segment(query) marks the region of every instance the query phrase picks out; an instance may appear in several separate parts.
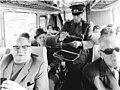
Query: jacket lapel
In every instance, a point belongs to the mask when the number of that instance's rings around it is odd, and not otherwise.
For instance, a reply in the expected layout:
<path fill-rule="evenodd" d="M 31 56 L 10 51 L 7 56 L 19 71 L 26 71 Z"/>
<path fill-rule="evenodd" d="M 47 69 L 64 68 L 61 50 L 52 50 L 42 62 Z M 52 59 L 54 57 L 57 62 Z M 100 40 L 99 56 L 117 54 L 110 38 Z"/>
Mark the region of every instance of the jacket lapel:
<path fill-rule="evenodd" d="M 75 35 L 79 37 L 80 36 L 82 35 L 82 22 L 80 22 L 76 27 L 74 31 Z"/>
<path fill-rule="evenodd" d="M 12 55 L 10 54 L 4 56 L 2 59 L 0 63 L 0 77 L 3 77 L 3 76 L 5 77 L 4 75 L 6 75 L 7 78 L 10 79 L 10 72 L 12 72 L 12 65 L 13 65 L 13 62 L 11 62 L 13 59 Z M 8 64 L 10 64 L 10 66 Z M 6 74 L 5 72 L 7 72 Z M 9 66 L 9 67 L 8 67 Z M 8 75 L 9 75 L 9 76 Z M 7 76 L 8 76 L 8 77 Z"/>
<path fill-rule="evenodd" d="M 29 70 L 31 66 L 32 62 L 32 60 L 30 60 L 30 61 L 26 63 L 22 70 L 21 70 L 19 74 L 15 80 L 16 82 L 20 83 L 23 78 L 29 74 Z"/>
<path fill-rule="evenodd" d="M 10 79 L 12 73 L 13 65 L 13 61 L 11 61 L 9 65 L 4 69 L 4 77 L 7 77 L 7 79 Z"/>
<path fill-rule="evenodd" d="M 75 31 L 76 25 L 75 26 L 73 19 L 71 22 L 69 34 L 72 35 L 73 35 L 74 31 Z"/>
<path fill-rule="evenodd" d="M 100 79 L 105 85 L 106 86 L 112 89 L 113 90 L 120 90 L 120 88 L 113 74 L 109 68 L 108 67 L 103 60 L 102 60 L 100 64 L 100 69 L 101 71 L 100 72 L 101 76 L 100 74 Z"/>

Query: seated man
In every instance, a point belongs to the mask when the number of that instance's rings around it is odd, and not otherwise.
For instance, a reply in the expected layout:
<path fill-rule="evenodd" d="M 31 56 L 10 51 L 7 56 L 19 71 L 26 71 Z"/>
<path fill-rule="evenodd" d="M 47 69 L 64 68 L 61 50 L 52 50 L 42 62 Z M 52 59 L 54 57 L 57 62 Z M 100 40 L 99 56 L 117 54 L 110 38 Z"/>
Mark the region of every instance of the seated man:
<path fill-rule="evenodd" d="M 0 78 L 5 78 L 8 80 L 3 81 L 1 87 L 0 85 L 0 90 L 49 90 L 48 80 L 48 76 L 47 69 L 45 66 L 45 63 L 42 58 L 38 57 L 37 55 L 31 54 L 31 45 L 30 40 L 24 37 L 20 37 L 18 38 L 17 38 L 13 46 L 13 48 L 11 52 L 12 53 L 8 55 L 3 57 L 0 63 Z"/>
<path fill-rule="evenodd" d="M 112 34 L 107 34 L 109 35 L 102 35 L 99 39 L 100 51 L 99 49 L 100 57 L 101 58 L 99 58 L 95 61 L 85 66 L 83 70 L 82 76 L 83 76 L 82 80 L 83 84 L 83 90 L 120 90 L 119 72 L 120 68 L 120 41 L 117 36 Z"/>

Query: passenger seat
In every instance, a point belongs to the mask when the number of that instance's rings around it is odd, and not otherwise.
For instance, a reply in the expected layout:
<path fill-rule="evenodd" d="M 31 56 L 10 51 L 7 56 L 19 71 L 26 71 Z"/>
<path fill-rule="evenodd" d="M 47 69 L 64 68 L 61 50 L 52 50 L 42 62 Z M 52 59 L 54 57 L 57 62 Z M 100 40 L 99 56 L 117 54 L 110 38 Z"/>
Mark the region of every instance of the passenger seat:
<path fill-rule="evenodd" d="M 0 61 L 2 59 L 3 55 L 11 53 L 10 52 L 10 48 L 2 47 L 0 47 Z"/>

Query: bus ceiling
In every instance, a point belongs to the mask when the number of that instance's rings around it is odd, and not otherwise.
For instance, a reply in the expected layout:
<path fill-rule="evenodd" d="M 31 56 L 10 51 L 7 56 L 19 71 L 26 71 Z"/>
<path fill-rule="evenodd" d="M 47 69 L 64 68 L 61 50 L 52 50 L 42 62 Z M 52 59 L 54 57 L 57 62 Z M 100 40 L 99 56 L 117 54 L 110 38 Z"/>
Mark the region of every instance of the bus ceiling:
<path fill-rule="evenodd" d="M 84 3 L 87 7 L 88 5 L 89 10 L 92 11 L 102 11 L 107 10 L 113 7 L 117 7 L 116 4 L 118 4 L 120 2 L 120 0 L 68 0 L 70 1 L 66 0 L 62 0 L 61 1 L 64 6 L 64 9 L 67 11 L 68 11 L 68 8 L 65 8 L 66 7 L 68 7 L 73 4 L 80 3 Z M 118 6 L 119 6 L 120 5 L 118 5 Z M 60 1 L 60 0 L 59 0 L 59 1 Z"/>
<path fill-rule="evenodd" d="M 115 3 L 116 3 L 120 0 L 0 0 L 0 10 L 3 10 L 3 12 L 10 12 L 8 11 L 16 12 L 31 13 L 37 13 L 45 15 L 48 14 L 57 14 L 64 11 L 69 12 L 70 12 L 69 6 L 76 3 L 85 3 L 88 7 L 90 10 L 91 11 L 100 11 L 108 9 L 115 5 Z M 54 2 L 57 1 L 56 5 L 58 6 L 54 6 Z"/>
<path fill-rule="evenodd" d="M 45 3 L 41 1 L 36 1 L 32 0 L 34 1 L 30 1 L 26 0 L 28 1 L 22 0 L 0 0 L 0 11 L 7 12 L 14 12 L 29 13 L 34 13 L 46 15 L 47 14 L 57 14 L 61 11 L 60 10 L 58 7 Z"/>
<path fill-rule="evenodd" d="M 102 11 L 106 10 L 120 6 L 117 4 L 120 3 L 120 1 L 118 0 L 88 0 L 90 1 L 89 4 L 88 4 L 91 11 Z"/>

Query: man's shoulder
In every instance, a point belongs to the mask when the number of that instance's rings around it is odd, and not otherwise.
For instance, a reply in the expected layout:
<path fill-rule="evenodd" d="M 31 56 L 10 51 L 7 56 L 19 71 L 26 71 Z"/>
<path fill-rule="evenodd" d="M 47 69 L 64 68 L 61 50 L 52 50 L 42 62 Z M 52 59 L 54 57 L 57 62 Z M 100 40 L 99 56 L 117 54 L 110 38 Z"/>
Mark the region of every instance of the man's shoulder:
<path fill-rule="evenodd" d="M 12 60 L 13 60 L 13 58 L 12 54 L 6 54 L 2 57 L 1 62 L 8 62 Z"/>
<path fill-rule="evenodd" d="M 70 25 L 73 21 L 74 20 L 67 20 L 64 25 Z"/>
<path fill-rule="evenodd" d="M 99 70 L 99 68 L 101 60 L 100 58 L 95 61 L 88 64 L 84 67 L 83 71 L 88 72 L 93 72 L 91 73 L 95 72 L 98 72 Z"/>
<path fill-rule="evenodd" d="M 91 24 L 86 21 L 82 20 L 83 25 L 89 25 Z"/>

